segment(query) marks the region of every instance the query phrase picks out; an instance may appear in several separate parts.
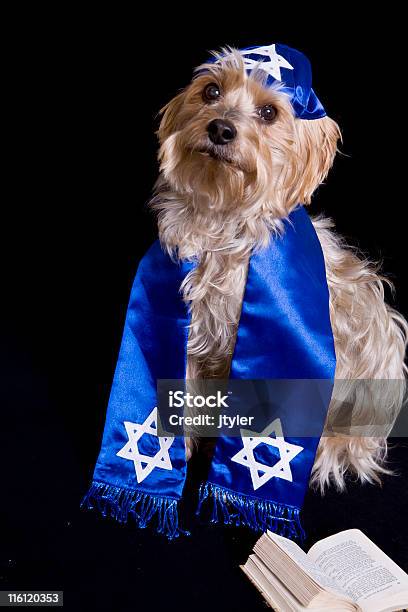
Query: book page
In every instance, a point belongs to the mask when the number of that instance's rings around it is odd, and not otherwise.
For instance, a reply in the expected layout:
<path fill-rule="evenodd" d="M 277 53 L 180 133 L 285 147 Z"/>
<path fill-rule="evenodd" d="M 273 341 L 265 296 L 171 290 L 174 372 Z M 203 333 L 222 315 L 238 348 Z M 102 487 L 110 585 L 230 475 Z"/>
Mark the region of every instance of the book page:
<path fill-rule="evenodd" d="M 245 566 L 241 566 L 244 572 L 248 575 L 250 579 L 254 581 L 257 587 L 271 606 L 279 610 L 290 610 L 294 612 L 300 612 L 306 609 L 280 581 L 256 555 L 251 554 Z"/>
<path fill-rule="evenodd" d="M 267 531 L 268 536 L 294 561 L 303 569 L 305 573 L 311 577 L 317 584 L 327 590 L 331 590 L 343 597 L 345 594 L 336 581 L 320 569 L 308 554 L 307 554 L 294 542 L 288 539 L 273 533 L 274 532 Z"/>
<path fill-rule="evenodd" d="M 312 546 L 307 555 L 323 573 L 334 580 L 344 593 L 356 602 L 362 608 L 367 610 L 375 609 L 375 602 L 384 599 L 393 599 L 395 594 L 408 591 L 408 575 L 399 567 L 359 530 L 351 529 L 329 537 Z"/>

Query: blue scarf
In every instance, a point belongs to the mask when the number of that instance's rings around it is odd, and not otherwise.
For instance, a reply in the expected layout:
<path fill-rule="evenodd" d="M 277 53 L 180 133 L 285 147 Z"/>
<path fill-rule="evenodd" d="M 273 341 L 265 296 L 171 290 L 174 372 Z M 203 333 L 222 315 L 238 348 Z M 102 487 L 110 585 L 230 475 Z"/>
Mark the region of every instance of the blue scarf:
<path fill-rule="evenodd" d="M 123 523 L 132 518 L 140 528 L 153 522 L 159 532 L 171 538 L 185 532 L 179 527 L 178 508 L 186 477 L 185 444 L 182 436 L 158 436 L 157 379 L 185 379 L 189 313 L 180 293 L 180 285 L 195 263 L 172 261 L 156 240 L 140 263 L 132 289 L 121 347 L 111 392 L 102 444 L 90 489 L 81 504 L 88 509 L 95 508 Z M 322 250 L 311 221 L 303 208 L 299 207 L 284 221 L 284 234 L 271 238 L 269 246 L 251 255 L 236 343 L 231 364 L 230 379 L 308 379 L 333 380 L 336 362 L 329 313 L 329 297 Z M 299 517 L 330 399 L 330 393 L 323 393 L 319 409 L 313 414 L 314 435 L 291 437 L 284 434 L 296 422 L 299 432 L 311 419 L 298 396 L 296 404 L 276 400 L 269 405 L 270 421 L 257 439 L 244 432 L 242 436 L 220 436 L 216 444 L 208 479 L 200 488 L 198 513 L 202 510 L 207 500 L 212 503 L 211 521 L 246 526 L 259 530 L 269 529 L 289 537 L 303 537 Z"/>

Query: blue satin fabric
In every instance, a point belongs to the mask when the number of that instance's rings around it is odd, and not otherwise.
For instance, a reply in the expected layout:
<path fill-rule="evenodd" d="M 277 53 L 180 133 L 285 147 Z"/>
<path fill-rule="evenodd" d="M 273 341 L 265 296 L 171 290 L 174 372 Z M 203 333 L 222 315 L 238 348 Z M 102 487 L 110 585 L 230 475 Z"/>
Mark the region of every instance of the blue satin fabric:
<path fill-rule="evenodd" d="M 307 57 L 299 51 L 282 44 L 276 44 L 276 52 L 286 58 L 295 70 L 282 69 L 284 89 L 289 95 L 291 99 L 291 103 L 296 116 L 302 119 L 312 120 L 324 117 L 326 113 L 323 106 L 312 88 L 312 72 L 310 63 Z M 268 76 L 268 84 L 270 85 L 274 82 L 273 77 Z"/>
<path fill-rule="evenodd" d="M 172 262 L 157 240 L 141 261 L 132 289 L 120 352 L 112 386 L 102 444 L 94 474 L 97 492 L 103 485 L 110 486 L 109 501 L 117 505 L 123 490 L 149 495 L 155 504 L 159 496 L 176 500 L 181 497 L 186 473 L 184 440 L 178 436 L 169 448 L 172 470 L 156 468 L 141 482 L 137 482 L 133 462 L 116 455 L 129 441 L 123 422 L 143 423 L 157 404 L 157 379 L 184 379 L 186 368 L 186 347 L 189 319 L 188 310 L 181 297 L 180 285 L 194 264 Z M 300 207 L 293 212 L 285 223 L 284 235 L 271 239 L 268 248 L 255 252 L 251 257 L 236 345 L 232 361 L 231 378 L 252 379 L 296 378 L 333 379 L 335 367 L 335 354 L 329 315 L 329 299 L 322 250 L 308 214 Z M 305 493 L 318 442 L 317 438 L 287 439 L 292 442 L 305 448 L 292 462 L 293 483 L 273 478 L 254 493 L 247 468 L 230 460 L 242 447 L 241 437 L 222 437 L 217 444 L 209 481 L 213 484 L 242 495 L 249 495 L 300 508 Z M 139 452 L 152 458 L 158 451 L 157 437 L 144 434 L 138 442 Z M 280 414 L 284 433 L 291 419 L 301 420 L 306 418 L 299 400 L 296 411 L 290 406 Z M 329 400 L 327 396 L 318 415 L 319 427 L 323 427 Z M 263 461 L 271 460 L 269 447 L 258 450 Z"/>
<path fill-rule="evenodd" d="M 293 419 L 300 423 L 307 418 L 314 418 L 313 425 L 305 422 L 305 429 L 322 432 L 331 395 L 331 382 L 334 378 L 336 363 L 334 343 L 329 314 L 329 298 L 324 261 L 320 243 L 309 217 L 302 206 L 293 211 L 286 223 L 284 235 L 271 241 L 267 249 L 253 254 L 251 258 L 235 349 L 232 361 L 230 378 L 245 379 L 323 379 L 316 389 L 316 407 L 311 415 L 302 410 L 301 385 L 294 383 L 292 395 L 280 403 L 278 411 L 274 413 L 273 398 L 270 398 L 270 421 L 280 417 L 283 431 L 294 431 Z M 248 467 L 226 460 L 244 447 L 241 438 L 223 436 L 218 440 L 208 481 L 229 490 L 250 492 L 260 498 L 277 501 L 300 508 L 305 494 L 319 441 L 319 437 L 284 438 L 290 443 L 301 446 L 305 449 L 291 461 L 292 482 L 274 478 L 253 493 Z M 259 461 L 271 466 L 271 447 L 260 446 L 257 450 Z M 310 384 L 306 392 L 311 395 Z M 312 402 L 308 396 L 307 405 Z"/>
<path fill-rule="evenodd" d="M 162 251 L 159 241 L 156 241 L 140 262 L 131 293 L 121 346 L 109 401 L 102 445 L 94 473 L 94 480 L 123 488 L 136 489 L 148 494 L 180 498 L 185 480 L 186 468 L 184 439 L 176 437 L 170 449 L 170 454 L 173 470 L 154 469 L 139 485 L 136 480 L 133 462 L 115 455 L 128 441 L 124 421 L 143 423 L 157 403 L 156 381 L 161 378 L 184 379 L 186 368 L 186 347 L 189 319 L 188 311 L 180 295 L 180 285 L 193 265 L 189 263 L 175 263 Z M 152 457 L 158 450 L 157 438 L 145 434 L 138 442 L 139 452 Z"/>

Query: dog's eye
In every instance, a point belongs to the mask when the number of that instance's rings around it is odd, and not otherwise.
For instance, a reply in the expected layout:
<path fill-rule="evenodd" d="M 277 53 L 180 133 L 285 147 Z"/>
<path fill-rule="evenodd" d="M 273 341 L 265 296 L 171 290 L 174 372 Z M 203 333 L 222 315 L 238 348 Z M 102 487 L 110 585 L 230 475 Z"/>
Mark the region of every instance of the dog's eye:
<path fill-rule="evenodd" d="M 220 89 L 218 85 L 214 83 L 210 83 L 204 88 L 202 96 L 204 101 L 209 102 L 217 100 L 220 97 L 221 93 Z"/>
<path fill-rule="evenodd" d="M 267 122 L 271 122 L 276 118 L 277 114 L 277 112 L 274 106 L 270 105 L 266 105 L 258 109 L 258 113 L 261 118 L 265 121 Z"/>

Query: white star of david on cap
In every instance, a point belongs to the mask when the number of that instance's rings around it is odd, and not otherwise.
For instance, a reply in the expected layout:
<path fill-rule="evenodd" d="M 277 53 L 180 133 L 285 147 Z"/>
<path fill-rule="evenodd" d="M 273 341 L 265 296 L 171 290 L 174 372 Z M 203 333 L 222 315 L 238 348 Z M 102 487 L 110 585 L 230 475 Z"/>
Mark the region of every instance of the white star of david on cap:
<path fill-rule="evenodd" d="M 156 468 L 167 470 L 172 470 L 172 466 L 168 450 L 174 442 L 174 437 L 162 437 L 158 436 L 157 431 L 159 418 L 157 412 L 156 406 L 145 421 L 141 424 L 130 422 L 124 422 L 124 424 L 129 440 L 121 450 L 116 454 L 121 458 L 134 461 L 137 482 L 140 483 Z M 157 453 L 153 457 L 139 453 L 138 442 L 144 434 L 150 434 L 157 437 L 160 447 Z"/>
<path fill-rule="evenodd" d="M 281 421 L 278 417 L 260 433 L 253 432 L 248 430 L 241 429 L 241 437 L 244 445 L 243 449 L 233 456 L 230 460 L 249 468 L 253 487 L 256 490 L 265 484 L 272 478 L 280 478 L 292 482 L 293 478 L 290 466 L 290 461 L 302 451 L 303 447 L 286 442 L 283 436 Z M 254 449 L 262 443 L 279 449 L 280 459 L 272 466 L 260 463 L 256 459 L 254 455 Z M 271 438 L 270 434 L 275 434 L 276 437 Z"/>
<path fill-rule="evenodd" d="M 281 68 L 285 68 L 291 70 L 295 68 L 282 56 L 277 53 L 275 44 L 271 44 L 273 45 L 260 47 L 252 49 L 248 49 L 240 51 L 241 55 L 243 56 L 245 69 L 251 70 L 256 67 L 266 72 L 278 81 L 282 81 L 281 72 Z M 244 56 L 253 54 L 268 57 L 268 60 L 262 61 L 252 59 Z"/>

